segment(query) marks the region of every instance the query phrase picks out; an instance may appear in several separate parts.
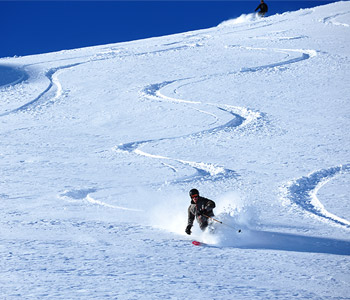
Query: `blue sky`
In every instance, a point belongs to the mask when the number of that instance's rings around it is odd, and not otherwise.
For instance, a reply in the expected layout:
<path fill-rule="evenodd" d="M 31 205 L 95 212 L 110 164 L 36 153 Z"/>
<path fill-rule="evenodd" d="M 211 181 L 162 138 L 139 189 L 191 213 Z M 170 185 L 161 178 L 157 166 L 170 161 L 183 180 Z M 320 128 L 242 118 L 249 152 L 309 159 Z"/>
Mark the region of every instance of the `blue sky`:
<path fill-rule="evenodd" d="M 1 30 L 0 57 L 19 56 L 49 52 L 139 39 L 207 28 L 215 26 L 225 20 L 253 12 L 261 0 L 235 1 L 138 1 L 0 1 L 0 26 Z M 327 4 L 338 1 L 287 1 L 265 0 L 269 7 L 269 15 Z"/>

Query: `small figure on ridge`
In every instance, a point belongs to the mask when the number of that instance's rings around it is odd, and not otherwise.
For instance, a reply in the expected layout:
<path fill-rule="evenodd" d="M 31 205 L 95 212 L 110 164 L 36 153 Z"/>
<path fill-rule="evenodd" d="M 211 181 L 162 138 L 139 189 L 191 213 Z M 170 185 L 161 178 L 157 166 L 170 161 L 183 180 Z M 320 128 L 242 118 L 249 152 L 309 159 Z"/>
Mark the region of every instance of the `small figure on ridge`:
<path fill-rule="evenodd" d="M 259 16 L 264 17 L 268 10 L 268 6 L 267 5 L 264 1 L 265 0 L 261 0 L 261 1 L 260 5 L 255 9 L 256 12 L 259 8 L 261 10 L 258 13 Z"/>

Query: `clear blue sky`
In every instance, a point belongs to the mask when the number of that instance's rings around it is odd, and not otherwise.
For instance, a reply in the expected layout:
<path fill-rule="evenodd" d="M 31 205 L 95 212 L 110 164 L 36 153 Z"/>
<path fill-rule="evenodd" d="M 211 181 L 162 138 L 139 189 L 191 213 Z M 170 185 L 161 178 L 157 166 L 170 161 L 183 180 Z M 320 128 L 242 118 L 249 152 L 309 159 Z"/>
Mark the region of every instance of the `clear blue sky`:
<path fill-rule="evenodd" d="M 133 40 L 182 32 L 215 26 L 225 20 L 253 12 L 261 0 L 235 1 L 171 1 L 167 0 L 159 1 L 4 1 L 0 1 L 0 26 L 1 30 L 0 57 L 12 56 L 16 55 L 21 56 L 31 54 L 43 53 L 67 49 Z M 269 7 L 268 15 L 317 6 L 338 1 L 287 1 L 265 0 Z"/>

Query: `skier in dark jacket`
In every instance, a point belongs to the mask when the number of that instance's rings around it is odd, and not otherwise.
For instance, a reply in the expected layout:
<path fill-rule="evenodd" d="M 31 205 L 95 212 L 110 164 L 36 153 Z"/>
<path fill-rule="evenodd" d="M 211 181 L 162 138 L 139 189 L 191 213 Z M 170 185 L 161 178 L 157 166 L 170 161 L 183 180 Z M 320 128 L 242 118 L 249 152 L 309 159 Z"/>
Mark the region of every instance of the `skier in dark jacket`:
<path fill-rule="evenodd" d="M 268 7 L 266 3 L 264 3 L 264 0 L 261 0 L 261 1 L 260 5 L 255 9 L 256 12 L 259 8 L 261 10 L 258 13 L 258 15 L 263 17 L 267 12 L 268 11 Z"/>
<path fill-rule="evenodd" d="M 185 231 L 188 235 L 190 235 L 195 217 L 202 231 L 203 231 L 207 228 L 208 224 L 208 217 L 214 217 L 213 209 L 215 208 L 215 202 L 209 199 L 199 196 L 199 191 L 196 189 L 192 189 L 189 193 L 191 199 L 191 203 L 188 209 L 188 224 Z"/>

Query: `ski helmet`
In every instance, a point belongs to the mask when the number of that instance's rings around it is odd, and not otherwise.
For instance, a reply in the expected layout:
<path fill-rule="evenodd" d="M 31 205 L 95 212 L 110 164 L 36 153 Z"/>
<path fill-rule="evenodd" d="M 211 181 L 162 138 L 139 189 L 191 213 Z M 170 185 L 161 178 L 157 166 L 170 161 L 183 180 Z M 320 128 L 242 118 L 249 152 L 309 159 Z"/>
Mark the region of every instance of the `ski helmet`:
<path fill-rule="evenodd" d="M 190 197 L 192 198 L 193 195 L 199 195 L 199 191 L 196 189 L 191 189 L 189 193 Z"/>

